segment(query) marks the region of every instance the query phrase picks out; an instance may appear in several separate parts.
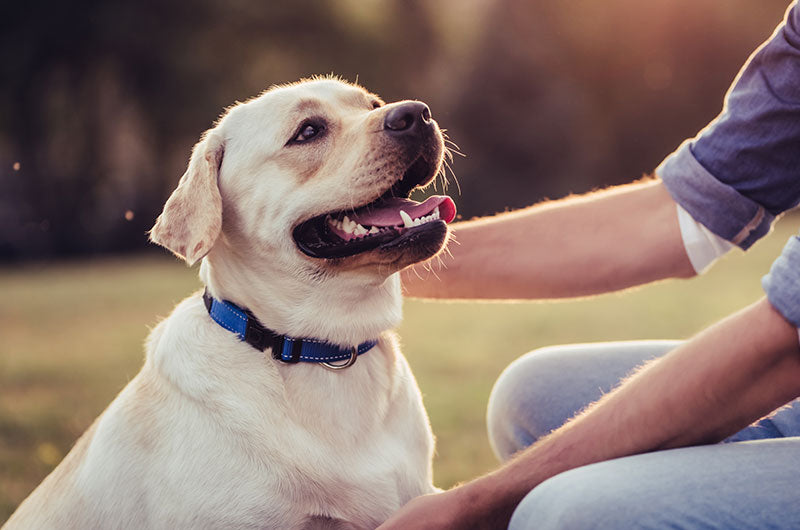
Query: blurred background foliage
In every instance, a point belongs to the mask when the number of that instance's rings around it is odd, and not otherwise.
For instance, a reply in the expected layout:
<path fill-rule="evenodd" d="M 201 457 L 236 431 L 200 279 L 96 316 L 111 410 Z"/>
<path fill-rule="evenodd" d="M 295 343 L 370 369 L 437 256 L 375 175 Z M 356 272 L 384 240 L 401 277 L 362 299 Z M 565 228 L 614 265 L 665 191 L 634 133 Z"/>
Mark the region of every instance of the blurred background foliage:
<path fill-rule="evenodd" d="M 773 31 L 789 0 L 612 0 L 604 2 L 585 0 L 318 0 L 268 1 L 158 0 L 4 1 L 0 33 L 0 261 L 140 250 L 147 246 L 145 235 L 185 166 L 192 145 L 225 106 L 259 93 L 268 86 L 315 74 L 334 73 L 359 82 L 390 101 L 405 98 L 426 100 L 439 122 L 466 155 L 454 164 L 462 195 L 455 197 L 464 218 L 631 180 L 651 170 L 686 137 L 693 135 L 719 112 L 725 91 L 748 54 Z"/>

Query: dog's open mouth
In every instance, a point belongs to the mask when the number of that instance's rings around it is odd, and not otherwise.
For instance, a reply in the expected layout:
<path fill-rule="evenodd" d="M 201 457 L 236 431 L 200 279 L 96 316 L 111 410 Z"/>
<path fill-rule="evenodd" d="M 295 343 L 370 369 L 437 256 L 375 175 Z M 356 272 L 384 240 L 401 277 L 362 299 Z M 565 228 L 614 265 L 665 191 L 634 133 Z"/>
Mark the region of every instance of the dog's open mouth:
<path fill-rule="evenodd" d="M 428 177 L 420 174 L 428 172 L 427 165 L 421 158 L 406 171 L 403 177 L 378 199 L 353 210 L 333 212 L 314 217 L 298 225 L 293 231 L 294 240 L 302 252 L 311 257 L 329 259 L 342 258 L 377 249 L 386 249 L 410 240 L 428 230 L 440 229 L 455 218 L 456 208 L 450 196 L 434 195 L 421 203 L 407 198 L 411 191 Z"/>

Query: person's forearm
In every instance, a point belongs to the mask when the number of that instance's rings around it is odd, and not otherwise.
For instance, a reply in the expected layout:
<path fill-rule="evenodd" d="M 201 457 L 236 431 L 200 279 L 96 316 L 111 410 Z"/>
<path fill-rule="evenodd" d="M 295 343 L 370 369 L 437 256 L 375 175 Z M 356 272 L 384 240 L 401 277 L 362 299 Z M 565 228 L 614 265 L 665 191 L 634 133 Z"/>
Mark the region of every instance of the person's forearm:
<path fill-rule="evenodd" d="M 661 449 L 720 441 L 767 413 L 800 395 L 800 355 L 796 328 L 775 311 L 765 299 L 712 327 L 661 359 L 653 362 L 576 418 L 519 455 L 499 470 L 459 488 L 461 500 L 471 506 L 476 519 L 506 523 L 521 498 L 542 481 L 566 470 L 604 460 Z"/>
<path fill-rule="evenodd" d="M 620 187 L 581 197 L 574 197 L 488 218 L 453 224 L 454 239 L 448 247 L 448 252 L 431 262 L 406 269 L 403 273 L 404 290 L 408 296 L 437 298 L 532 299 L 574 297 L 616 290 L 668 277 L 686 277 L 695 274 L 683 247 L 674 201 L 659 180 L 654 180 Z"/>

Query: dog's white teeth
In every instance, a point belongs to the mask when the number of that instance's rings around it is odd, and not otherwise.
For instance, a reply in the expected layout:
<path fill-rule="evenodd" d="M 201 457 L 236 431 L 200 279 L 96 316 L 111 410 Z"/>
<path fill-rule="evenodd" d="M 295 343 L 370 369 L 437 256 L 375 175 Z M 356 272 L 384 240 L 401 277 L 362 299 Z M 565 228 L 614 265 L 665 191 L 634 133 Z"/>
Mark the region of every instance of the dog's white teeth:
<path fill-rule="evenodd" d="M 368 233 L 371 234 L 375 234 L 379 232 L 380 231 L 376 226 L 372 226 L 369 231 Z"/>
<path fill-rule="evenodd" d="M 440 217 L 439 207 L 437 206 L 434 211 L 432 215 L 432 218 L 435 219 L 439 219 Z"/>
<path fill-rule="evenodd" d="M 345 232 L 349 234 L 353 233 L 358 223 L 351 220 L 345 215 L 341 223 L 341 229 Z"/>
<path fill-rule="evenodd" d="M 409 214 L 402 210 L 399 211 L 399 212 L 404 224 L 404 227 L 409 228 L 415 226 L 413 221 Z"/>
<path fill-rule="evenodd" d="M 361 225 L 357 223 L 353 231 L 353 233 L 357 236 L 363 236 L 367 234 L 368 232 L 366 228 Z"/>

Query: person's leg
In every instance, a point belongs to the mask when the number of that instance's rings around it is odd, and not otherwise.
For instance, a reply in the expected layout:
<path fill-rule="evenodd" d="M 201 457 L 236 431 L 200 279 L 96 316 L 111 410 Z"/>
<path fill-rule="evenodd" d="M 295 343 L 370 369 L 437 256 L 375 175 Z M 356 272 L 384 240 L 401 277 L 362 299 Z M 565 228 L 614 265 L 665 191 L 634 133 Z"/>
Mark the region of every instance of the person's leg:
<path fill-rule="evenodd" d="M 800 485 L 800 436 L 777 439 L 721 444 L 656 452 L 613 460 L 575 469 L 553 477 L 531 491 L 518 506 L 509 525 L 509 530 L 588 529 L 641 529 L 645 528 L 718 529 L 800 529 L 800 503 L 796 502 Z"/>
<path fill-rule="evenodd" d="M 648 360 L 661 356 L 679 345 L 681 341 L 630 341 L 568 345 L 543 348 L 524 355 L 510 364 L 499 377 L 492 391 L 487 412 L 487 421 L 491 445 L 499 459 L 504 460 L 561 425 L 619 383 L 622 379 Z M 800 400 L 796 400 L 767 417 L 742 430 L 724 441 L 731 442 L 794 436 L 800 436 Z"/>
<path fill-rule="evenodd" d="M 550 479 L 531 492 L 516 509 L 511 528 L 645 528 L 649 527 L 710 528 L 800 528 L 800 511 L 791 504 L 793 490 L 800 484 L 794 471 L 800 461 L 800 403 L 800 399 L 730 437 L 726 443 L 782 437 L 788 438 L 690 448 L 640 455 L 579 468 Z M 536 350 L 514 361 L 501 375 L 492 392 L 487 417 L 492 446 L 499 457 L 505 459 L 561 425 L 612 388 L 644 362 L 663 355 L 681 343 L 676 341 L 644 341 L 560 346 Z"/>
<path fill-rule="evenodd" d="M 543 348 L 529 353 L 512 362 L 503 372 L 493 388 L 489 402 L 487 416 L 490 443 L 498 458 L 504 460 L 560 426 L 581 410 L 617 385 L 622 379 L 646 361 L 662 355 L 680 345 L 679 341 L 633 341 L 625 342 L 582 344 Z"/>

